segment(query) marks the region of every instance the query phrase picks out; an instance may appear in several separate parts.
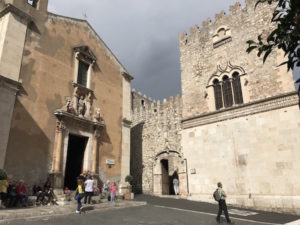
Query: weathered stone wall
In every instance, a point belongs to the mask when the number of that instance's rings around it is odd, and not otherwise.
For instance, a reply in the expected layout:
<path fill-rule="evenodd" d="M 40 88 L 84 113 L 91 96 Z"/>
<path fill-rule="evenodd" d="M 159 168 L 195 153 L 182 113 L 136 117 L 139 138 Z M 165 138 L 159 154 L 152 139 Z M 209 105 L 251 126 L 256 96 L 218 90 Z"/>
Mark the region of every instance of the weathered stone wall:
<path fill-rule="evenodd" d="M 119 180 L 121 173 L 121 155 L 122 135 L 123 103 L 122 74 L 125 70 L 105 44 L 86 21 L 64 17 L 42 11 L 36 10 L 27 4 L 24 9 L 33 19 L 27 32 L 20 76 L 22 80 L 22 90 L 16 101 L 10 133 L 5 164 L 5 169 L 17 179 L 22 178 L 30 183 L 43 181 L 50 172 L 55 140 L 56 119 L 53 112 L 65 105 L 66 97 L 72 96 L 73 90 L 72 82 L 74 82 L 74 53 L 72 49 L 78 46 L 87 45 L 97 57 L 96 65 L 92 69 L 91 88 L 94 92 L 93 106 L 101 108 L 101 115 L 106 125 L 101 134 L 97 155 L 99 171 L 103 179 L 115 177 Z M 110 168 L 105 164 L 107 159 L 115 160 L 115 164 Z"/>
<path fill-rule="evenodd" d="M 153 193 L 153 165 L 157 154 L 163 151 L 167 148 L 180 152 L 181 152 L 180 142 L 181 140 L 181 135 L 180 133 L 181 129 L 182 107 L 181 97 L 177 96 L 175 98 L 171 97 L 169 101 L 165 100 L 161 103 L 160 101 L 153 101 L 139 93 L 132 91 L 133 107 L 133 117 L 132 119 L 133 123 L 131 133 L 131 173 L 134 177 L 134 187 L 137 192 L 149 193 Z M 144 100 L 144 106 L 141 105 L 141 100 Z"/>
<path fill-rule="evenodd" d="M 254 101 L 279 94 L 291 91 L 294 86 L 291 72 L 287 73 L 285 67 L 277 67 L 283 60 L 282 54 L 277 51 L 272 52 L 264 65 L 261 58 L 258 58 L 255 50 L 250 54 L 246 53 L 247 46 L 246 41 L 251 40 L 257 40 L 257 36 L 263 31 L 265 37 L 274 28 L 274 24 L 270 24 L 273 8 L 266 4 L 261 4 L 254 10 L 255 1 L 247 0 L 245 9 L 238 3 L 230 7 L 230 14 L 226 15 L 222 12 L 218 14 L 213 22 L 209 19 L 203 22 L 201 30 L 196 26 L 191 28 L 189 36 L 185 33 L 180 36 L 180 51 L 182 92 L 183 106 L 184 104 L 183 115 L 184 118 L 191 117 L 207 112 L 215 110 L 214 103 L 214 94 L 207 88 L 211 77 L 216 73 L 218 65 L 224 71 L 228 66 L 228 62 L 236 67 L 244 68 L 245 74 L 242 78 L 242 87 L 245 103 Z M 226 30 L 225 37 L 222 33 Z M 216 32 L 223 29 L 219 34 Z M 224 40 L 219 42 L 218 38 Z"/>
<path fill-rule="evenodd" d="M 246 0 L 246 8 L 242 9 L 238 3 L 230 8 L 230 16 L 223 13 L 217 14 L 214 22 L 204 21 L 200 31 L 197 27 L 191 28 L 190 35 L 183 34 L 180 38 L 180 50 L 181 56 L 183 113 L 182 150 L 187 160 L 190 199 L 213 202 L 212 194 L 217 182 L 221 181 L 228 194 L 228 203 L 246 207 L 254 207 L 258 209 L 299 213 L 299 182 L 296 177 L 299 169 L 299 151 L 300 140 L 297 136 L 300 130 L 300 117 L 298 105 L 298 97 L 294 90 L 292 74 L 287 72 L 285 67 L 276 67 L 284 60 L 280 51 L 274 51 L 264 64 L 255 52 L 247 55 L 246 50 L 247 46 L 246 41 L 250 39 L 256 40 L 258 35 L 263 32 L 265 37 L 274 26 L 270 22 L 273 8 L 266 4 L 260 5 L 254 12 L 254 5 L 256 1 Z M 212 78 L 231 73 L 235 70 L 239 71 L 241 75 L 241 81 L 244 103 L 216 111 L 214 103 L 214 94 L 211 84 Z M 217 32 L 221 28 L 226 31 L 219 41 L 221 34 Z"/>

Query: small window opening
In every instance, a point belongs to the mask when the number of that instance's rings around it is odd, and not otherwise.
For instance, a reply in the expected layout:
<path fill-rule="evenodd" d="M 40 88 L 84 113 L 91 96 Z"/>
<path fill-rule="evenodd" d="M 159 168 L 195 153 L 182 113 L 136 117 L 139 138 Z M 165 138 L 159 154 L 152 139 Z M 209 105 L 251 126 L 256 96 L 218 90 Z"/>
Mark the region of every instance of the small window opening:
<path fill-rule="evenodd" d="M 145 103 L 143 99 L 141 100 L 141 104 L 144 108 L 145 104 Z"/>
<path fill-rule="evenodd" d="M 32 7 L 37 8 L 38 2 L 40 0 L 29 0 L 26 2 L 32 6 Z"/>
<path fill-rule="evenodd" d="M 77 82 L 79 84 L 85 87 L 86 87 L 87 83 L 87 75 L 89 67 L 89 65 L 81 61 L 79 61 L 78 73 Z"/>
<path fill-rule="evenodd" d="M 157 111 L 157 109 L 154 109 L 155 114 Z"/>

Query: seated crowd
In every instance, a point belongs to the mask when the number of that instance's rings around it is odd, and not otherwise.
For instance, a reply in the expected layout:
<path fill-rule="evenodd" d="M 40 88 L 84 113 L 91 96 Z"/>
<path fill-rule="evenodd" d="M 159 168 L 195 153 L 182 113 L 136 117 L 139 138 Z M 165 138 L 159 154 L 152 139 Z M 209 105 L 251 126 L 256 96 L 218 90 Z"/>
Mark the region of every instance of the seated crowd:
<path fill-rule="evenodd" d="M 22 179 L 18 182 L 12 179 L 9 175 L 6 180 L 0 180 L 0 191 L 1 195 L 0 202 L 0 208 L 23 207 L 27 207 L 29 203 L 29 196 L 36 196 L 36 202 L 32 204 L 40 205 L 41 204 L 45 205 L 52 202 L 53 203 L 55 202 L 55 198 L 51 186 L 50 180 L 48 177 L 42 189 L 39 185 L 34 185 L 30 191 L 28 187 Z"/>

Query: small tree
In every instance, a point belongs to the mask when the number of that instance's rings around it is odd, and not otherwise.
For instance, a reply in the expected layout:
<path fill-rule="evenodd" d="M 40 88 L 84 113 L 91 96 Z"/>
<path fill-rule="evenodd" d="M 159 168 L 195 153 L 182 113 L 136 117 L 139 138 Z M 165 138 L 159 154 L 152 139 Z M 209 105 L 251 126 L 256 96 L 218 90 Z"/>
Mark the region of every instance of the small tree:
<path fill-rule="evenodd" d="M 6 180 L 7 179 L 7 175 L 5 171 L 6 170 L 0 169 L 0 180 Z"/>
<path fill-rule="evenodd" d="M 125 182 L 128 182 L 130 185 L 133 180 L 133 176 L 131 175 L 127 175 L 125 178 Z"/>
<path fill-rule="evenodd" d="M 277 27 L 271 32 L 265 40 L 262 38 L 262 34 L 259 35 L 257 42 L 252 40 L 247 41 L 248 45 L 249 45 L 247 51 L 249 53 L 255 49 L 259 50 L 257 56 L 260 57 L 263 53 L 263 63 L 272 51 L 277 48 L 283 50 L 288 57 L 287 61 L 281 63 L 280 65 L 287 64 L 287 70 L 294 69 L 294 66 L 300 66 L 300 47 L 299 49 L 300 41 L 300 0 L 257 0 L 255 7 L 260 4 L 266 2 L 271 5 L 271 4 L 275 3 L 276 5 L 271 21 L 272 22 L 276 23 Z"/>

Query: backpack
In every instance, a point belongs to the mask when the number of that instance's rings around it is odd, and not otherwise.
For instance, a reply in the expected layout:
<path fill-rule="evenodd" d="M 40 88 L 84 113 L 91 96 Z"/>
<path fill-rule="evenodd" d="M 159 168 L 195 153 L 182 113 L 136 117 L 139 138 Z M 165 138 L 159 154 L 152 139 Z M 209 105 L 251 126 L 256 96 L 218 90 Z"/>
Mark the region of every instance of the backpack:
<path fill-rule="evenodd" d="M 221 196 L 219 194 L 218 189 L 216 189 L 213 194 L 213 199 L 214 197 L 215 201 L 219 202 L 221 198 Z"/>

